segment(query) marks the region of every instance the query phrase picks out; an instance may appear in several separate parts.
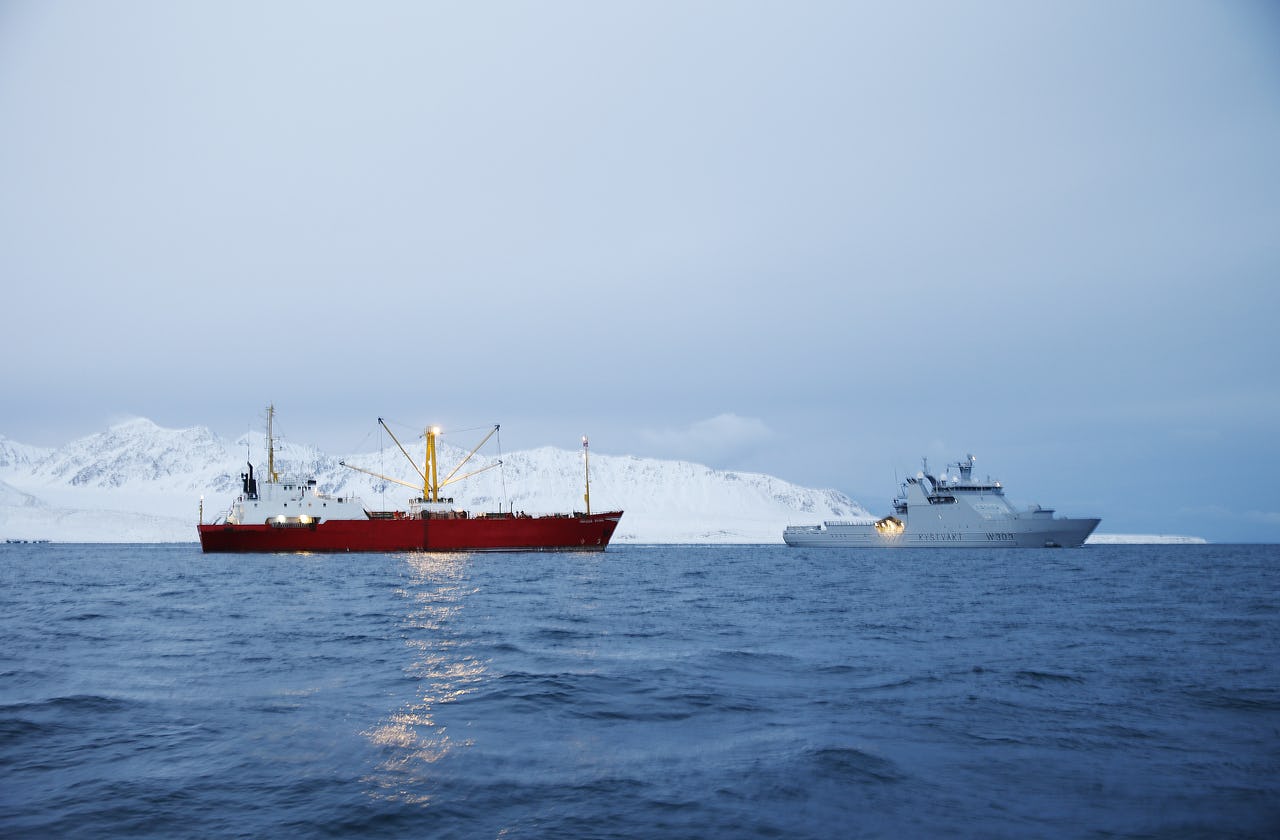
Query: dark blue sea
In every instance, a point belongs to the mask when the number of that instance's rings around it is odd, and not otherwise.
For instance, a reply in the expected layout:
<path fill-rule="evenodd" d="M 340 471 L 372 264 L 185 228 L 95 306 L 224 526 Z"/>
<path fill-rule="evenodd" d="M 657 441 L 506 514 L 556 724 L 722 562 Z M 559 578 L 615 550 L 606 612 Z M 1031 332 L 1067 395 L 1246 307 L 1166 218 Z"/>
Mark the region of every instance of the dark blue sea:
<path fill-rule="evenodd" d="M 603 554 L 204 556 L 195 545 L 50 545 L 0 545 L 0 836 L 380 837 L 1259 837 L 1280 837 L 1280 548 L 1273 546 L 1092 546 L 1074 550 L 918 550 L 883 552 L 750 547 L 618 546 Z"/>

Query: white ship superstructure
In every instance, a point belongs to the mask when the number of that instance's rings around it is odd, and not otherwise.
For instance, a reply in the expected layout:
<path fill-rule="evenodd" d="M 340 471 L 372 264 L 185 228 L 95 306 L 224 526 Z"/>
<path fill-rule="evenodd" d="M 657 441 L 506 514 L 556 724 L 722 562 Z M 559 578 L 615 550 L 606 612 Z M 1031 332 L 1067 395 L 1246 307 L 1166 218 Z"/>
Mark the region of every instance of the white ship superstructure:
<path fill-rule="evenodd" d="M 294 526 L 307 526 L 328 520 L 369 519 L 368 514 L 359 498 L 352 496 L 338 497 L 318 492 L 316 479 L 310 477 L 270 475 L 266 480 L 259 481 L 253 474 L 253 465 L 249 464 L 249 472 L 241 474 L 242 492 L 233 502 L 223 521 L 232 524 L 269 524 L 277 527 Z"/>
<path fill-rule="evenodd" d="M 1071 518 L 1055 516 L 1053 510 L 1034 506 L 1020 511 L 1006 499 L 1001 482 L 973 479 L 974 455 L 955 463 L 956 475 L 936 477 L 929 474 L 927 464 L 917 476 L 907 479 L 893 503 L 893 513 L 878 520 L 828 521 L 820 525 L 786 527 L 783 537 L 788 545 L 800 547 L 923 547 L 927 546 L 972 547 L 1079 547 L 1100 523 L 1099 518 Z"/>

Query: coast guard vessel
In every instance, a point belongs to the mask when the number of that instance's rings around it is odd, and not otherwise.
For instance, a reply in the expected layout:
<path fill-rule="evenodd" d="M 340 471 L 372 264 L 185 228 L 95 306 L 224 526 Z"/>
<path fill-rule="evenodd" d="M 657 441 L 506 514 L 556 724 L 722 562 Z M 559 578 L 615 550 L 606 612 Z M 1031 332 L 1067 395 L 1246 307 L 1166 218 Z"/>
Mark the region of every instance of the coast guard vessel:
<path fill-rule="evenodd" d="M 533 515 L 515 511 L 473 512 L 455 506 L 454 500 L 440 494 L 444 486 L 500 465 L 500 461 L 459 476 L 458 471 L 488 439 L 487 435 L 443 481 L 439 480 L 435 444 L 439 429 L 426 429 L 426 455 L 420 468 L 381 419 L 379 421 L 421 477 L 421 484 L 414 484 L 341 462 L 343 466 L 420 491 L 403 510 L 379 511 L 367 510 L 359 498 L 320 493 L 315 478 L 278 475 L 274 461 L 274 440 L 270 429 L 275 408 L 268 407 L 268 456 L 266 476 L 256 478 L 252 463 L 241 476 L 242 491 L 225 514 L 212 523 L 203 523 L 203 502 L 198 532 L 205 553 L 456 551 L 604 551 L 622 517 L 622 510 L 591 513 L 587 439 L 583 438 L 586 487 L 584 512 Z"/>
<path fill-rule="evenodd" d="M 1006 498 L 1000 481 L 973 479 L 974 455 L 970 455 L 955 464 L 957 475 L 936 477 L 929 474 L 926 460 L 923 471 L 905 481 L 893 503 L 893 513 L 875 521 L 828 521 L 820 525 L 786 527 L 783 536 L 785 544 L 796 547 L 1079 547 L 1101 522 L 1099 518 L 1070 518 L 1055 516 L 1053 510 L 1036 506 L 1023 510 L 1016 509 Z"/>

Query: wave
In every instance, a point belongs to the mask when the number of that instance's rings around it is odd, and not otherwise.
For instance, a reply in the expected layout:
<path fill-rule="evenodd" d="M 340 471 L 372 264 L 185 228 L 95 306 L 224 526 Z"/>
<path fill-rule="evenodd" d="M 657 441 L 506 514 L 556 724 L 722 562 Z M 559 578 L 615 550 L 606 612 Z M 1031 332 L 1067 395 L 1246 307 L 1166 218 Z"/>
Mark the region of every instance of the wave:
<path fill-rule="evenodd" d="M 119 712 L 125 711 L 135 706 L 133 702 L 119 698 L 99 695 L 67 695 L 43 700 L 0 705 L 0 714 L 53 712 L 60 714 L 69 714 Z"/>
<path fill-rule="evenodd" d="M 810 749 L 805 759 L 814 765 L 815 769 L 825 778 L 846 781 L 896 783 L 904 780 L 907 776 L 893 761 L 882 756 L 852 747 L 841 747 L 830 746 Z"/>
<path fill-rule="evenodd" d="M 1209 708 L 1256 712 L 1280 712 L 1280 697 L 1274 689 L 1202 689 L 1198 688 L 1184 692 L 1201 705 Z"/>
<path fill-rule="evenodd" d="M 1034 670 L 1018 670 L 1014 675 L 1016 679 L 1029 681 L 1035 683 L 1069 683 L 1080 684 L 1085 681 L 1081 678 L 1073 675 Z"/>

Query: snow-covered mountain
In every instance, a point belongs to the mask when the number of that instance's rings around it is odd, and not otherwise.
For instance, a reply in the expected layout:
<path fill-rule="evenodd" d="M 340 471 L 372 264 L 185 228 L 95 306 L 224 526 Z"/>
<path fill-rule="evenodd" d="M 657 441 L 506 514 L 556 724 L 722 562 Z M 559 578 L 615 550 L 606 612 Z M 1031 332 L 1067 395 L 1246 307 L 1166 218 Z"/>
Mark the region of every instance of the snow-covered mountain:
<path fill-rule="evenodd" d="M 51 454 L 52 450 L 21 444 L 0 434 L 0 471 L 26 469 Z"/>
<path fill-rule="evenodd" d="M 177 490 L 190 490 L 193 482 L 218 481 L 213 489 L 229 493 L 232 483 L 226 472 L 230 452 L 225 443 L 203 426 L 181 430 L 165 429 L 146 419 L 134 419 L 111 427 L 106 431 L 81 438 L 55 450 L 31 464 L 30 479 L 43 484 L 116 489 L 138 485 L 164 485 Z"/>
<path fill-rule="evenodd" d="M 202 498 L 206 522 L 228 507 L 251 458 L 259 478 L 267 471 L 261 437 L 245 436 L 231 443 L 203 427 L 165 429 L 146 419 L 134 419 L 49 451 L 0 438 L 0 539 L 45 539 L 68 542 L 193 541 Z M 591 509 L 623 509 L 625 513 L 614 541 L 649 543 L 678 542 L 777 543 L 786 524 L 869 516 L 861 506 L 838 491 L 807 489 L 764 474 L 719 471 L 695 463 L 591 454 Z M 582 509 L 584 471 L 581 452 L 547 448 L 503 454 L 501 465 L 444 488 L 461 505 L 479 510 L 506 508 L 535 512 Z M 418 476 L 391 443 L 377 451 L 334 457 L 314 447 L 284 441 L 276 443 L 276 472 L 314 477 L 323 492 L 359 495 L 370 509 L 402 508 L 412 490 L 341 466 L 340 460 L 413 483 Z M 443 444 L 438 446 L 440 464 L 460 462 L 466 451 Z M 494 457 L 480 452 L 459 474 L 493 463 Z"/>

